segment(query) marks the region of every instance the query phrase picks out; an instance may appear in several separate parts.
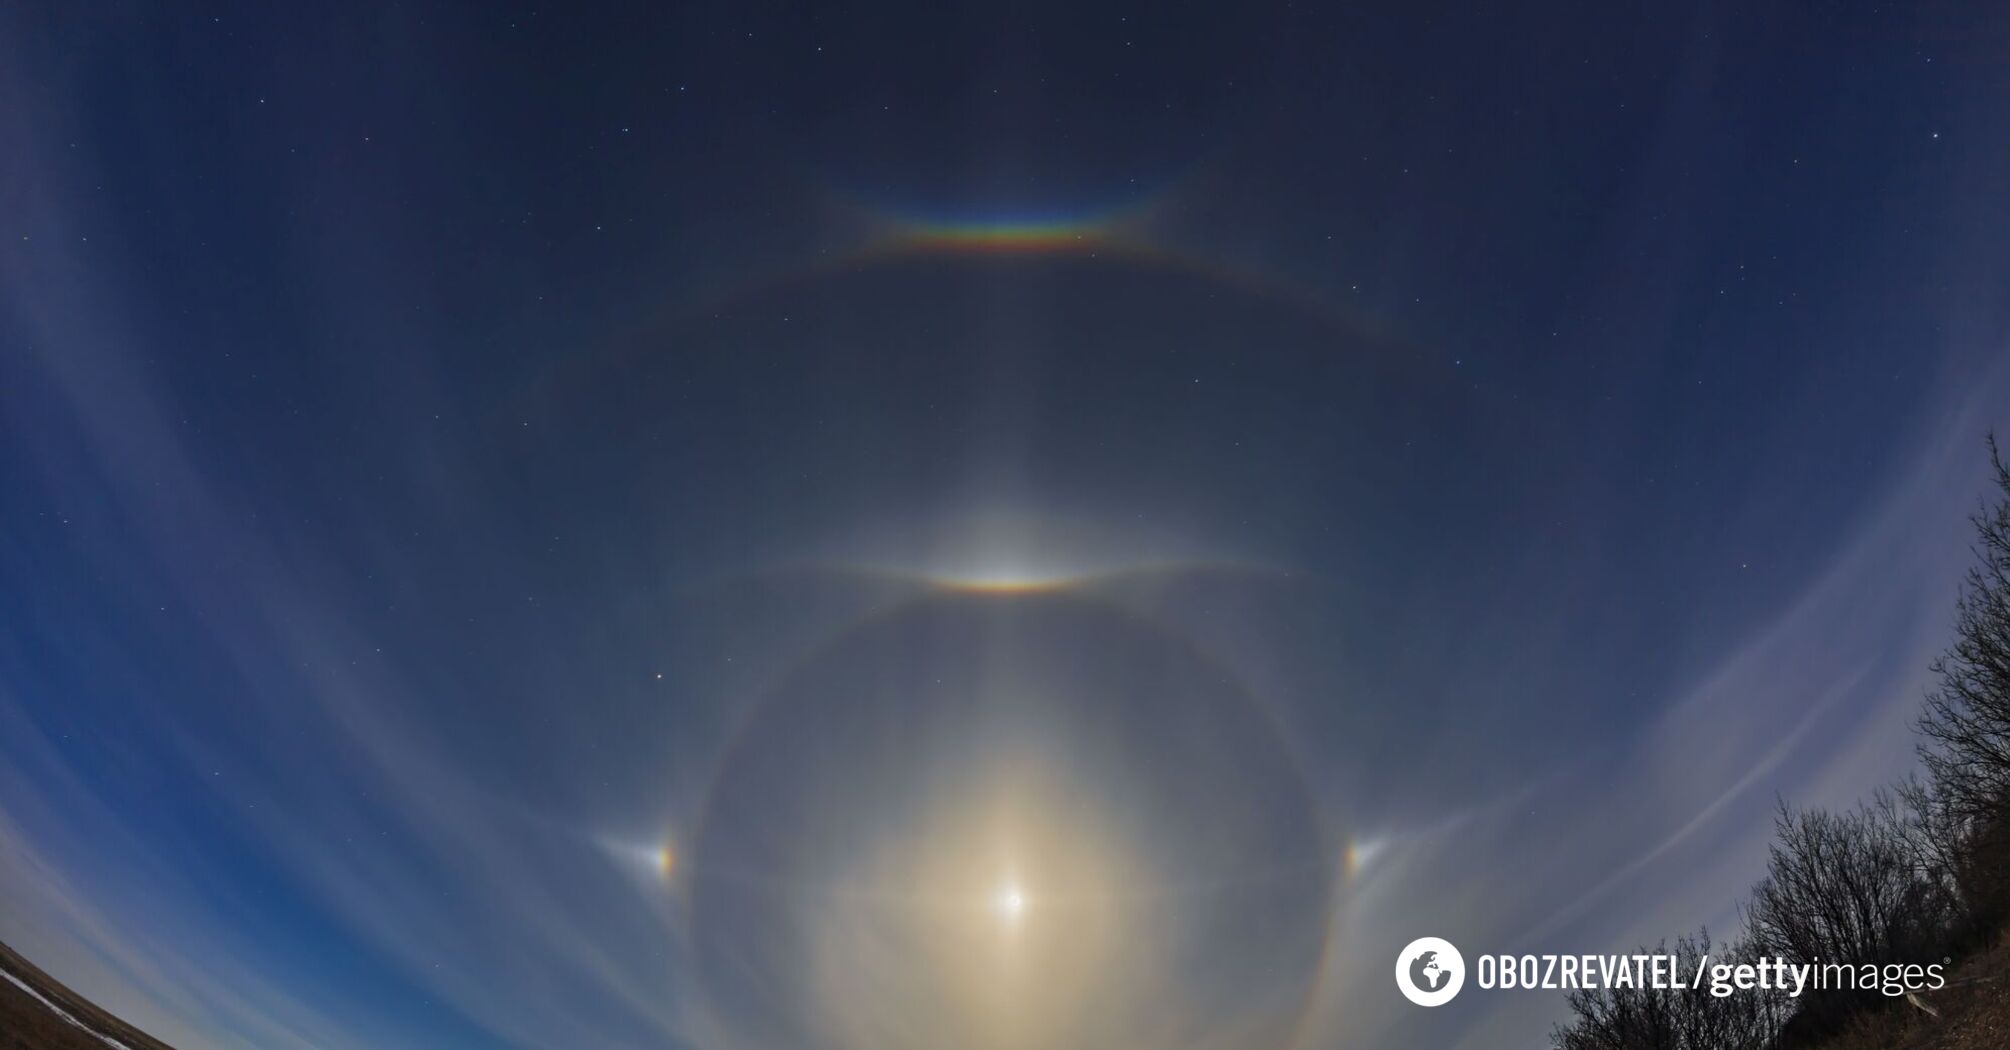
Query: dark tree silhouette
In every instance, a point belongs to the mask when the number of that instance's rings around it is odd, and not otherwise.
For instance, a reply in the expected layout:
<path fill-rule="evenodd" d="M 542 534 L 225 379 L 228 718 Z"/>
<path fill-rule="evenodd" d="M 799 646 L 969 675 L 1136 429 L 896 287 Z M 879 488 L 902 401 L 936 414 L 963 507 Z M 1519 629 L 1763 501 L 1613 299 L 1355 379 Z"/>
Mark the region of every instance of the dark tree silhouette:
<path fill-rule="evenodd" d="M 1974 819 L 2000 820 L 2010 799 L 2010 472 L 1993 437 L 1989 441 L 1990 459 L 1999 493 L 1996 501 L 1972 516 L 1977 531 L 1976 564 L 1970 568 L 1957 605 L 1956 641 L 1932 666 L 1940 684 L 1929 695 L 1919 726 L 1926 739 L 1920 755 L 1937 786 L 1958 810 Z"/>
<path fill-rule="evenodd" d="M 1924 778 L 1914 777 L 1872 794 L 1871 801 L 1845 813 L 1780 806 L 1766 872 L 1745 908 L 1746 940 L 1723 961 L 1781 958 L 1791 963 L 1856 967 L 1935 962 L 1984 945 L 2010 918 L 2010 470 L 1992 436 L 1987 446 L 1997 494 L 1973 516 L 1976 560 L 1958 597 L 1955 642 L 1931 667 L 1938 679 L 1919 720 Z M 1622 989 L 1575 992 L 1567 998 L 1573 1018 L 1553 1031 L 1557 1050 L 1785 1050 L 1818 1045 L 1867 1013 L 1891 1007 L 1891 999 L 1876 989 L 1809 991 L 1797 999 L 1743 992 L 1722 999 L 1678 990 Z M 1676 952 L 1692 966 L 1710 946 L 1706 936 L 1678 941 Z"/>
<path fill-rule="evenodd" d="M 1929 695 L 1918 726 L 1926 739 L 1919 749 L 1936 802 L 1946 810 L 1960 838 L 1958 877 L 1978 927 L 1994 928 L 2010 910 L 2010 813 L 2010 471 L 1993 436 L 1987 442 L 1998 495 L 1971 518 L 1976 528 L 1975 563 L 1969 570 L 1957 606 L 1955 643 L 1932 665 L 1939 684 Z"/>
<path fill-rule="evenodd" d="M 1920 848 L 1929 826 L 1924 817 L 1904 804 L 1902 796 L 1881 790 L 1870 803 L 1841 814 L 1819 809 L 1793 810 L 1781 804 L 1765 877 L 1754 887 L 1746 915 L 1750 944 L 1757 953 L 1797 964 L 1875 965 L 1916 963 L 1940 959 L 1951 944 L 1962 911 L 1950 879 Z M 1838 1029 L 1850 1016 L 1889 1005 L 1876 987 L 1813 990 L 1797 1001 L 1791 1042 L 1798 1045 Z"/>
<path fill-rule="evenodd" d="M 1589 989 L 1570 992 L 1566 999 L 1574 1017 L 1554 1030 L 1552 1041 L 1557 1050 L 1762 1050 L 1770 1045 L 1791 1009 L 1779 994 L 1745 991 L 1726 997 L 1712 997 L 1707 986 L 1699 989 L 1638 988 Z M 1676 942 L 1677 972 L 1694 973 L 1701 957 L 1708 954 L 1712 965 L 1741 963 L 1753 958 L 1748 949 L 1713 946 L 1706 930 L 1693 937 L 1683 937 Z M 1653 954 L 1670 954 L 1664 942 Z"/>
<path fill-rule="evenodd" d="M 1776 843 L 1770 848 L 1767 875 L 1754 887 L 1746 915 L 1752 946 L 1763 954 L 1799 963 L 1834 962 L 1882 964 L 1936 958 L 1943 949 L 1958 906 L 1950 888 L 1917 852 L 1911 816 L 1887 793 L 1880 792 L 1874 802 L 1841 814 L 1819 809 L 1793 810 L 1783 804 L 1776 819 Z"/>

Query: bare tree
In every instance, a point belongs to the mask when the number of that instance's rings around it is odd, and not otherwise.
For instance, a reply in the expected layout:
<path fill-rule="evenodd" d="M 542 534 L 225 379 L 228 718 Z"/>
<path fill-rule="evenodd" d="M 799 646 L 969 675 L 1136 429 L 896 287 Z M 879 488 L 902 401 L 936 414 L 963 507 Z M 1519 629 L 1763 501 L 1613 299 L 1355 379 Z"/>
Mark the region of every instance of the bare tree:
<path fill-rule="evenodd" d="M 1929 694 L 1918 726 L 1926 739 L 1919 750 L 1930 780 L 1930 797 L 1945 814 L 1944 824 L 1956 845 L 1953 870 L 1967 907 L 1970 931 L 1981 935 L 2000 927 L 2010 914 L 2010 471 L 1993 436 L 1987 444 L 1998 497 L 1971 516 L 1976 530 L 1975 563 L 1969 570 L 1957 604 L 1955 643 L 1932 665 L 1939 685 Z"/>
<path fill-rule="evenodd" d="M 1761 1050 L 1771 1044 L 1791 1008 L 1778 993 L 1747 989 L 1726 997 L 1713 996 L 1707 986 L 1700 988 L 1638 988 L 1588 989 L 1571 992 L 1566 999 L 1574 1017 L 1554 1030 L 1551 1041 L 1556 1050 Z M 1743 947 L 1715 950 L 1706 930 L 1696 936 L 1679 938 L 1674 949 L 1678 972 L 1693 973 L 1704 955 L 1715 965 L 1749 961 L 1753 954 Z M 1665 942 L 1655 954 L 1667 954 Z"/>
<path fill-rule="evenodd" d="M 1891 792 L 1879 792 L 1874 801 L 1842 814 L 1820 809 L 1793 810 L 1781 804 L 1765 877 L 1754 887 L 1746 915 L 1750 943 L 1757 953 L 1796 964 L 1859 966 L 1914 963 L 1940 958 L 1952 946 L 1962 910 L 1950 880 L 1919 847 L 1929 828 Z M 1805 1045 L 1837 1029 L 1852 1015 L 1888 1005 L 1876 989 L 1832 988 L 1803 995 L 1779 1044 Z"/>
<path fill-rule="evenodd" d="M 1919 720 L 1926 779 L 1912 778 L 1874 794 L 1870 802 L 1846 812 L 1780 807 L 1766 872 L 1746 908 L 1747 940 L 1722 961 L 1781 958 L 1793 964 L 1887 965 L 1928 961 L 1975 944 L 2010 918 L 2010 470 L 1992 436 L 1987 446 L 1999 497 L 1974 514 L 1976 564 L 1969 570 L 1957 604 L 1956 641 L 1931 667 L 1939 679 Z M 1857 1014 L 1887 1005 L 1877 990 L 1809 992 L 1797 1000 L 1746 991 L 1719 999 L 1693 990 L 1623 988 L 1574 992 L 1567 998 L 1573 1017 L 1552 1033 L 1556 1050 L 1768 1050 L 1817 1045 Z M 1677 941 L 1676 953 L 1692 968 L 1711 947 L 1707 934 Z"/>
<path fill-rule="evenodd" d="M 1856 965 L 1914 961 L 1935 957 L 1943 950 L 1958 907 L 1950 888 L 1915 847 L 1916 826 L 1889 793 L 1880 793 L 1874 802 L 1841 814 L 1819 809 L 1792 810 L 1783 804 L 1776 819 L 1776 843 L 1770 848 L 1767 874 L 1755 887 L 1746 914 L 1753 946 L 1764 954 L 1797 962 L 1832 962 Z"/>
<path fill-rule="evenodd" d="M 2010 824 L 1972 816 L 1947 796 L 1934 781 L 1911 777 L 1876 795 L 1874 803 L 1891 816 L 1903 830 L 1923 874 L 1942 885 L 1953 902 L 1949 943 L 1958 955 L 1981 945 L 2000 926 L 2010 900 L 2010 864 Z"/>
<path fill-rule="evenodd" d="M 1999 498 L 1971 517 L 1977 531 L 1976 562 L 1969 570 L 1957 604 L 1956 641 L 1932 666 L 1940 684 L 1929 694 L 1919 725 L 1926 739 L 1920 755 L 1938 791 L 1968 820 L 2000 825 L 2010 813 L 2010 472 L 1992 435 L 1987 444 Z"/>

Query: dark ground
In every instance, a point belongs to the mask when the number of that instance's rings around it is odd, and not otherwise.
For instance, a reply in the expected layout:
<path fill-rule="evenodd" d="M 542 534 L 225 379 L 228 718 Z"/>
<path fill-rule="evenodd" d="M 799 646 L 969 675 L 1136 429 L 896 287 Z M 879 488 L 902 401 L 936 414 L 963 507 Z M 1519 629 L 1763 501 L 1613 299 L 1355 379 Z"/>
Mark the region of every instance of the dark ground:
<path fill-rule="evenodd" d="M 1940 1015 L 1938 1019 L 1902 1003 L 1876 1016 L 1859 1022 L 1851 1031 L 1825 1045 L 1832 1050 L 1996 1050 L 2010 1046 L 2010 938 L 1993 949 L 1969 960 L 1953 972 L 1948 989 L 1923 997 Z M 17 977 L 92 1031 L 85 1031 L 6 980 L 0 980 L 0 1050 L 107 1050 L 112 1039 L 130 1050 L 170 1050 L 174 1049 L 117 1019 L 67 989 L 5 946 L 0 944 L 0 970 Z"/>
<path fill-rule="evenodd" d="M 131 1050 L 173 1050 L 167 1045 L 114 1018 L 39 970 L 5 945 L 0 945 L 0 969 L 31 987 L 45 999 L 67 1012 L 77 1023 L 66 1019 L 9 981 L 0 980 L 0 1050 L 106 1050 L 115 1043 Z"/>
<path fill-rule="evenodd" d="M 1825 1050 L 1996 1050 L 2010 1046 L 2010 935 L 1994 947 L 1961 963 L 1950 975 L 1948 988 L 1920 996 L 1922 1002 L 1940 1013 L 1937 1018 L 1903 1002 L 1858 1023 L 1853 1030 L 1825 1046 Z"/>

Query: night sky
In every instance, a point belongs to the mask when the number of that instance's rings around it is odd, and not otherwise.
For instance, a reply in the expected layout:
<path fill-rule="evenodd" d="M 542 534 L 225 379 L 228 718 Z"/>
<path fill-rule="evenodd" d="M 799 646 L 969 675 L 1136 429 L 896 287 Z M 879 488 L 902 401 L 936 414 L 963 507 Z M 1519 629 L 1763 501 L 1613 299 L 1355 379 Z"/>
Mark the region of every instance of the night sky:
<path fill-rule="evenodd" d="M 1561 995 L 1473 996 L 1424 1012 L 1391 988 L 1389 960 L 1418 935 L 1497 952 L 1620 952 L 1704 925 L 1726 935 L 1762 866 L 1774 800 L 1844 805 L 1912 766 L 1911 718 L 1950 619 L 1991 428 L 2010 429 L 2010 14 L 1981 5 L 1051 5 L 796 7 L 755 2 L 696 5 L 10 5 L 0 33 L 0 939 L 122 1017 L 179 1046 L 924 1050 L 1542 1045 Z"/>

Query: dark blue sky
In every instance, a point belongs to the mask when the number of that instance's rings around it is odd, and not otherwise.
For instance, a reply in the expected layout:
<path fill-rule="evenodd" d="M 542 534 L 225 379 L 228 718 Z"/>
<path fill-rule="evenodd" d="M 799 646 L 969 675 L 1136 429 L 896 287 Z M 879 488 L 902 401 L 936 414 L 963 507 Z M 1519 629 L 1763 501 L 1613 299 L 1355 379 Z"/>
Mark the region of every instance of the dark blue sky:
<path fill-rule="evenodd" d="M 1924 664 L 1943 641 L 1989 428 L 2010 426 L 2004 295 L 2010 226 L 2010 23 L 1964 5 L 1434 8 L 683 5 L 541 9 L 412 4 L 8 10 L 0 24 L 0 937 L 73 986 L 183 1047 L 928 1045 L 882 1024 L 891 1012 L 949 1027 L 989 1015 L 951 884 L 986 884 L 987 828 L 1029 872 L 1028 953 L 1043 915 L 1076 912 L 1068 957 L 1102 962 L 1022 992 L 1063 1018 L 1069 987 L 1095 987 L 1110 1027 L 1019 1033 L 1046 1046 L 1118 1031 L 1201 1045 L 1227 1017 L 1277 1046 L 1538 1042 L 1561 999 L 1472 997 L 1426 1015 L 1389 992 L 1387 959 L 1424 933 L 1503 950 L 1617 951 L 1707 922 L 1726 931 L 1760 864 L 1773 798 L 1844 803 L 1907 768 Z"/>

